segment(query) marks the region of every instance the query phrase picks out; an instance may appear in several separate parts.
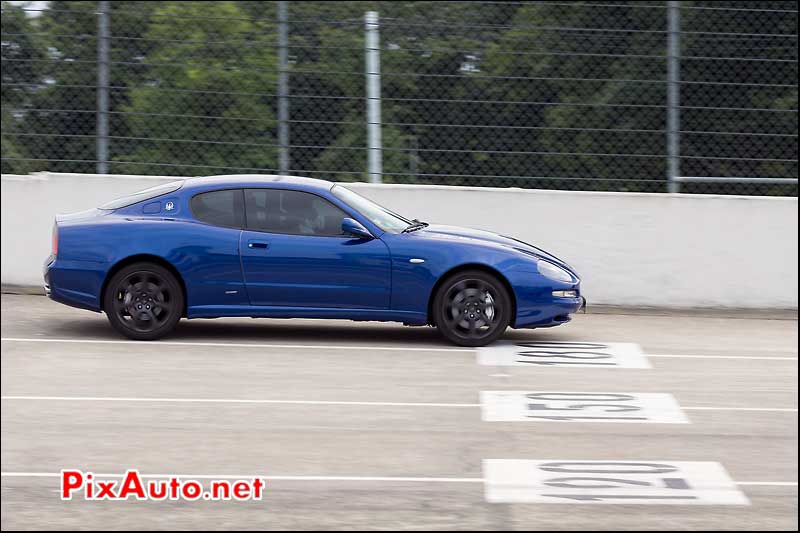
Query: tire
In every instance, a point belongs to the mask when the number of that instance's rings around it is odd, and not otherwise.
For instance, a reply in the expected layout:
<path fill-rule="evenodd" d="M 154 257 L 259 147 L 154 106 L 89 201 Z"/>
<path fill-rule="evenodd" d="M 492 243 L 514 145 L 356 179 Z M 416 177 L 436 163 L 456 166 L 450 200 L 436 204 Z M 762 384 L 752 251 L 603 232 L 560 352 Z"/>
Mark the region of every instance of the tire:
<path fill-rule="evenodd" d="M 484 346 L 494 341 L 504 333 L 511 321 L 512 300 L 504 285 L 496 276 L 480 270 L 471 270 L 457 273 L 445 280 L 439 288 L 434 298 L 432 310 L 432 318 L 440 333 L 448 340 L 458 345 L 471 347 Z"/>
<path fill-rule="evenodd" d="M 170 271 L 154 263 L 140 262 L 124 267 L 111 278 L 107 285 L 103 299 L 103 307 L 110 323 L 122 335 L 135 340 L 155 340 L 163 337 L 173 330 L 183 314 L 184 296 L 181 285 Z"/>

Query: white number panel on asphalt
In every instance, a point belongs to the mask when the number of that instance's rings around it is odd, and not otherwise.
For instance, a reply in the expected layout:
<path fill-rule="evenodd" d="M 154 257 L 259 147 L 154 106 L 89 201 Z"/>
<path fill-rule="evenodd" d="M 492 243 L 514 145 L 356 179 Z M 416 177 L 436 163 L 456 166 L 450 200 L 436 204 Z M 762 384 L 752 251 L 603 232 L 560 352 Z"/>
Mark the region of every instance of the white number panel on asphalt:
<path fill-rule="evenodd" d="M 651 368 L 650 363 L 638 345 L 631 343 L 569 342 L 541 341 L 540 342 L 498 343 L 478 349 L 478 364 L 493 366 L 566 367 L 613 368 Z"/>
<path fill-rule="evenodd" d="M 749 505 L 749 501 L 718 462 L 635 461 L 551 460 L 488 459 L 483 462 L 486 501 L 493 503 L 561 503 L 584 504 L 660 504 L 683 505 Z"/>
<path fill-rule="evenodd" d="M 483 421 L 533 421 L 556 422 L 599 422 L 622 423 L 689 423 L 688 419 L 672 395 L 663 393 L 616 393 L 594 392 L 539 392 L 517 391 L 482 391 L 480 396 Z"/>

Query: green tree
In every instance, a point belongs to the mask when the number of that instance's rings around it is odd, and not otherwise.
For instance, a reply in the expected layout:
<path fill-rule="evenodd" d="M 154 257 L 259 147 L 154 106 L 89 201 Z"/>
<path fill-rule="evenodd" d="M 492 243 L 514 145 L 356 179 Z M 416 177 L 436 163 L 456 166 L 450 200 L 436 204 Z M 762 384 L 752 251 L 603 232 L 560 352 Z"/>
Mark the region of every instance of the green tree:
<path fill-rule="evenodd" d="M 276 166 L 276 132 L 274 115 L 276 72 L 274 17 L 261 19 L 251 18 L 242 8 L 241 3 L 227 1 L 223 2 L 161 2 L 151 16 L 145 38 L 155 44 L 142 63 L 144 82 L 130 90 L 130 103 L 123 108 L 128 113 L 131 136 L 146 139 L 129 143 L 131 150 L 121 156 L 125 161 L 171 165 L 160 168 L 157 172 L 184 175 L 217 173 L 224 167 L 271 170 Z M 135 171 L 147 165 L 121 165 L 122 169 Z"/>
<path fill-rule="evenodd" d="M 332 2 L 289 2 L 292 169 L 295 173 L 344 180 L 360 180 L 366 177 L 366 109 L 364 67 L 364 13 L 380 12 L 384 181 L 651 191 L 665 190 L 666 6 L 660 3 L 356 1 Z M 192 174 L 273 170 L 276 166 L 277 51 L 275 2 L 247 1 L 201 2 L 111 2 L 111 151 L 113 172 Z M 711 13 L 706 5 L 683 1 L 681 82 L 683 174 L 728 176 L 797 176 L 797 21 L 777 2 L 754 11 L 721 1 Z M 3 3 L 3 144 L 4 168 L 24 157 L 52 160 L 34 168 L 93 172 L 95 155 L 97 19 L 95 1 L 51 1 L 38 18 L 27 17 L 18 9 Z"/>
<path fill-rule="evenodd" d="M 24 73 L 27 80 L 33 87 L 20 127 L 25 133 L 25 151 L 47 161 L 37 163 L 37 168 L 66 172 L 94 172 L 96 155 L 95 141 L 97 118 L 97 1 L 64 1 L 50 1 L 38 17 L 28 17 L 32 33 L 47 50 L 30 63 L 37 70 Z M 137 61 L 148 53 L 147 43 L 140 41 L 142 25 L 129 23 L 121 14 L 134 12 L 146 21 L 154 2 L 145 2 L 111 1 L 110 25 L 113 38 L 110 42 L 110 87 L 109 91 L 110 135 L 120 137 L 128 136 L 127 123 L 119 113 L 128 100 L 126 88 L 142 83 L 141 70 L 136 68 Z M 121 144 L 112 137 L 110 144 L 112 157 Z M 120 170 L 112 166 L 111 172 Z"/>
<path fill-rule="evenodd" d="M 41 78 L 41 62 L 46 56 L 46 49 L 32 22 L 21 7 L 2 1 L 2 39 L 0 46 L 2 53 L 2 88 L 0 99 L 2 105 L 0 142 L 2 146 L 2 173 L 25 173 L 35 170 L 37 166 L 26 147 L 25 138 L 19 135 L 23 132 L 22 125 L 26 111 L 34 94 L 35 82 Z"/>
<path fill-rule="evenodd" d="M 523 127 L 505 134 L 504 149 L 526 154 L 502 154 L 494 157 L 494 164 L 515 174 L 559 178 L 555 180 L 539 180 L 534 183 L 547 188 L 559 183 L 597 190 L 616 188 L 646 189 L 648 185 L 637 180 L 663 180 L 665 175 L 663 143 L 665 89 L 663 81 L 665 68 L 663 35 L 657 32 L 665 27 L 665 10 L 622 5 L 599 8 L 605 16 L 600 21 L 588 18 L 599 14 L 585 8 L 568 9 L 539 3 L 523 5 L 511 20 L 511 26 L 486 53 L 487 74 L 509 78 L 494 86 L 490 93 L 494 99 L 532 102 L 527 105 L 509 105 L 502 110 L 501 123 Z M 560 28 L 603 27 L 603 32 L 587 32 Z M 628 32 L 626 27 L 642 31 Z"/>
<path fill-rule="evenodd" d="M 443 130 L 426 124 L 460 123 L 472 113 L 466 104 L 447 105 L 433 100 L 468 98 L 472 91 L 472 82 L 463 72 L 465 62 L 493 32 L 467 30 L 466 26 L 480 22 L 494 22 L 500 12 L 499 8 L 463 3 L 394 1 L 388 2 L 292 2 L 290 19 L 292 50 L 292 118 L 301 121 L 292 125 L 292 140 L 309 148 L 293 149 L 292 158 L 298 168 L 319 172 L 332 171 L 339 180 L 363 180 L 366 170 L 366 118 L 364 66 L 364 13 L 378 10 L 381 20 L 382 108 L 384 181 L 416 181 L 419 173 L 454 172 L 453 163 L 461 158 L 470 159 L 467 151 L 451 152 L 465 146 L 455 138 L 440 135 Z M 454 32 L 444 32 L 448 19 L 459 21 L 461 28 Z"/>

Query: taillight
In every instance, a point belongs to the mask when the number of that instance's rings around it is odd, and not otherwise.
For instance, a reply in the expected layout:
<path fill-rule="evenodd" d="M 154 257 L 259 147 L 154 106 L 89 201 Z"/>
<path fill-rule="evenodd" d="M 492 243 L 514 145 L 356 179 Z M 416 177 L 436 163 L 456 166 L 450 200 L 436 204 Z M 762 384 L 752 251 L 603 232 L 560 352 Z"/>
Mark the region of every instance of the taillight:
<path fill-rule="evenodd" d="M 52 233 L 52 252 L 51 252 L 53 256 L 57 256 L 58 250 L 58 227 L 56 223 L 54 223 Z"/>

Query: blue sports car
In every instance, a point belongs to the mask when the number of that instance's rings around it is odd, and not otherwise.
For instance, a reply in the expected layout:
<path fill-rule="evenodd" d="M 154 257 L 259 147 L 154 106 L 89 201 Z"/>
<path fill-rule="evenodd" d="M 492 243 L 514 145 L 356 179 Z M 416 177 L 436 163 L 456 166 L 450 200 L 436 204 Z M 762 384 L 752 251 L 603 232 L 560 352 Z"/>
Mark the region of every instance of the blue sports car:
<path fill-rule="evenodd" d="M 520 329 L 561 325 L 585 305 L 578 276 L 566 263 L 533 245 L 485 231 L 438 225 L 404 218 L 337 183 L 300 177 L 244 175 L 193 178 L 153 187 L 84 212 L 55 217 L 52 252 L 44 266 L 45 291 L 54 301 L 106 314 L 112 326 L 126 337 L 139 340 L 154 340 L 171 332 L 181 318 L 232 317 L 329 318 L 369 321 L 396 321 L 411 325 L 434 325 L 451 342 L 465 346 L 484 346 L 501 336 L 508 326 Z"/>

